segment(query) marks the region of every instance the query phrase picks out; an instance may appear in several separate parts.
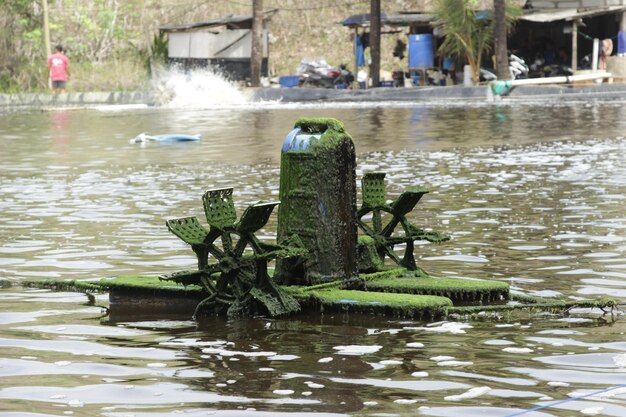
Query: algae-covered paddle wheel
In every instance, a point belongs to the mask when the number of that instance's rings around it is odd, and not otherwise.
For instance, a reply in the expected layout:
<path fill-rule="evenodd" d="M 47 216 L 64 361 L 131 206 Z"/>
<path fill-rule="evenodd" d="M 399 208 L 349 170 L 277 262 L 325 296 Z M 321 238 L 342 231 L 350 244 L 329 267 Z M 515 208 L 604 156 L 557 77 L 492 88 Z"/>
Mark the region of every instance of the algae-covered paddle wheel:
<path fill-rule="evenodd" d="M 281 163 L 277 239 L 280 245 L 261 242 L 255 235 L 265 225 L 278 202 L 261 202 L 249 206 L 238 221 L 232 197 L 233 188 L 206 191 L 202 199 L 209 228 L 204 228 L 195 216 L 168 220 L 167 228 L 190 246 L 198 258 L 198 270 L 176 273 L 165 277 L 143 276 L 105 278 L 96 284 L 52 283 L 57 286 L 108 290 L 112 310 L 136 312 L 143 307 L 188 314 L 195 306 L 195 315 L 219 313 L 234 317 L 264 314 L 271 316 L 285 315 L 300 310 L 382 315 L 427 320 L 443 318 L 450 314 L 474 314 L 485 309 L 489 311 L 510 311 L 521 308 L 562 309 L 574 306 L 611 306 L 613 301 L 560 300 L 546 303 L 539 300 L 507 302 L 513 298 L 505 281 L 461 277 L 453 278 L 430 276 L 417 267 L 414 256 L 415 241 L 444 242 L 447 236 L 414 226 L 406 218 L 427 191 L 410 189 L 388 203 L 386 199 L 385 173 L 368 173 L 362 179 L 363 205 L 357 210 L 356 157 L 353 141 L 341 122 L 335 119 L 300 118 L 286 137 L 281 150 Z M 268 275 L 268 263 L 276 259 L 275 275 Z"/>
<path fill-rule="evenodd" d="M 209 230 L 203 227 L 195 217 L 172 219 L 165 221 L 169 230 L 191 246 L 198 259 L 198 270 L 180 272 L 160 278 L 186 285 L 201 285 L 209 295 L 197 305 L 194 316 L 212 313 L 225 313 L 230 317 L 267 313 L 272 316 L 287 314 L 299 310 L 299 303 L 291 296 L 274 284 L 268 273 L 268 261 L 279 257 L 286 258 L 305 255 L 306 251 L 297 247 L 269 244 L 260 241 L 254 234 L 266 224 L 277 202 L 262 202 L 249 206 L 237 222 L 236 213 L 232 197 L 233 188 L 226 188 L 206 191 L 202 198 Z M 209 262 L 209 257 L 214 258 L 215 262 Z"/>
<path fill-rule="evenodd" d="M 360 238 L 361 252 L 365 252 L 367 244 L 373 244 L 378 259 L 368 262 L 361 261 L 361 269 L 378 270 L 383 269 L 385 258 L 389 258 L 397 265 L 413 271 L 417 270 L 421 271 L 416 264 L 414 256 L 414 241 L 421 240 L 437 243 L 449 240 L 449 236 L 435 232 L 423 230 L 413 225 L 407 220 L 406 215 L 411 212 L 419 201 L 429 191 L 423 190 L 407 191 L 402 193 L 397 199 L 390 203 L 386 201 L 385 173 L 377 172 L 375 173 L 366 173 L 362 180 L 362 206 L 357 212 L 357 222 L 360 229 L 371 240 Z M 404 245 L 405 250 L 401 258 L 397 251 L 397 246 Z"/>

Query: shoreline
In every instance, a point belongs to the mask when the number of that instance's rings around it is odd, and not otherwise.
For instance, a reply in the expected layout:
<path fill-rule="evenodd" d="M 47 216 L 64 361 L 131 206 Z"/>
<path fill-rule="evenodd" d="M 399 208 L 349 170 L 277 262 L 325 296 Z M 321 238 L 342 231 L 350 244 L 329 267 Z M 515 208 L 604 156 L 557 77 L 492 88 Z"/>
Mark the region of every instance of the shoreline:
<path fill-rule="evenodd" d="M 484 101 L 488 94 L 488 85 L 467 87 L 461 86 L 438 87 L 434 86 L 410 88 L 381 87 L 376 89 L 358 90 L 340 90 L 317 88 L 265 88 L 247 89 L 251 94 L 252 102 L 310 103 L 331 102 L 339 103 L 356 102 L 420 102 L 450 100 Z M 48 93 L 0 94 L 0 109 L 86 108 L 105 105 L 144 105 L 150 107 L 159 106 L 159 94 L 155 91 L 132 91 L 130 92 L 72 92 L 55 95 Z M 626 98 L 626 84 L 611 83 L 613 84 L 583 85 L 568 84 L 556 85 L 526 86 L 515 87 L 508 95 L 504 96 L 500 102 L 513 101 L 520 99 L 554 99 L 565 100 L 588 99 L 615 99 Z"/>

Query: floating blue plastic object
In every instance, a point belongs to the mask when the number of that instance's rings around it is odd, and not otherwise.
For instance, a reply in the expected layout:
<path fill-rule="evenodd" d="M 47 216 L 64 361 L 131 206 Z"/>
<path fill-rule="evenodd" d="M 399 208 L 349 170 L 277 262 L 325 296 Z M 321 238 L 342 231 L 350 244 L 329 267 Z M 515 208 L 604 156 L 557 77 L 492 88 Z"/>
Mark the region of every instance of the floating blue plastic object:
<path fill-rule="evenodd" d="M 201 137 L 198 135 L 176 134 L 150 135 L 143 133 L 141 133 L 134 138 L 130 140 L 130 143 L 136 143 L 159 142 L 180 142 L 199 141 Z"/>

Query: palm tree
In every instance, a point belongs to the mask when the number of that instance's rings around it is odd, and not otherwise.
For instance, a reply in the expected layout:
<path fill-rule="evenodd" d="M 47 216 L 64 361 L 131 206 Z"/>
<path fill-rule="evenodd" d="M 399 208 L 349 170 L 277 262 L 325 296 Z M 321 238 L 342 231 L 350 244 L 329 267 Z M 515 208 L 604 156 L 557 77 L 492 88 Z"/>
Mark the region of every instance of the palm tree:
<path fill-rule="evenodd" d="M 494 21 L 492 11 L 476 11 L 478 0 L 436 0 L 434 15 L 435 15 L 435 23 L 444 39 L 439 49 L 443 53 L 461 59 L 465 59 L 470 66 L 474 82 L 478 82 L 480 73 L 480 67 L 483 56 L 492 48 L 494 33 Z M 511 29 L 516 19 L 521 13 L 521 9 L 511 2 L 507 2 L 505 16 L 507 31 Z"/>

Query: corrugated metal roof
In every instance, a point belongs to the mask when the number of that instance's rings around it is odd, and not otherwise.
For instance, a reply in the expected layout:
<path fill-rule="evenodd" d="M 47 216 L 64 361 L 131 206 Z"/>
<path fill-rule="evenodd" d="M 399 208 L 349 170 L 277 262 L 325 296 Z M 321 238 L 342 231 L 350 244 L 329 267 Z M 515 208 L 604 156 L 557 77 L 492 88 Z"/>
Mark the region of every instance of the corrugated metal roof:
<path fill-rule="evenodd" d="M 381 16 L 381 24 L 389 26 L 408 26 L 412 24 L 417 24 L 421 23 L 426 24 L 434 20 L 434 16 L 429 14 L 415 13 L 402 13 L 390 15 L 383 14 Z M 357 15 L 353 15 L 340 22 L 340 24 L 350 27 L 362 26 L 366 27 L 370 25 L 370 14 L 359 14 Z"/>
<path fill-rule="evenodd" d="M 538 23 L 547 23 L 561 20 L 570 21 L 581 18 L 626 11 L 626 6 L 611 6 L 607 7 L 602 7 L 583 9 L 561 9 L 545 10 L 534 12 L 522 16 L 518 19 Z"/>
<path fill-rule="evenodd" d="M 198 29 L 204 29 L 213 27 L 226 26 L 230 29 L 251 29 L 253 17 L 252 15 L 242 15 L 238 16 L 230 15 L 223 18 L 210 20 L 203 22 L 176 25 L 164 26 L 159 27 L 159 31 L 169 32 L 182 31 L 186 31 Z M 273 9 L 264 12 L 264 20 L 266 21 L 271 19 L 278 11 L 278 9 Z"/>
<path fill-rule="evenodd" d="M 434 15 L 428 14 L 416 13 L 411 14 L 395 14 L 387 16 L 385 23 L 389 25 L 408 25 L 418 23 L 429 23 L 435 20 Z"/>

